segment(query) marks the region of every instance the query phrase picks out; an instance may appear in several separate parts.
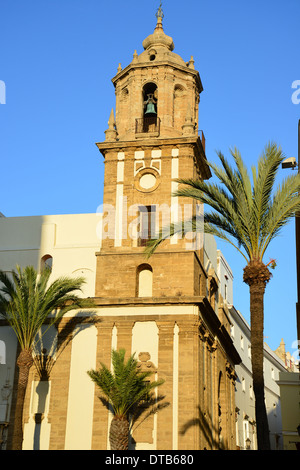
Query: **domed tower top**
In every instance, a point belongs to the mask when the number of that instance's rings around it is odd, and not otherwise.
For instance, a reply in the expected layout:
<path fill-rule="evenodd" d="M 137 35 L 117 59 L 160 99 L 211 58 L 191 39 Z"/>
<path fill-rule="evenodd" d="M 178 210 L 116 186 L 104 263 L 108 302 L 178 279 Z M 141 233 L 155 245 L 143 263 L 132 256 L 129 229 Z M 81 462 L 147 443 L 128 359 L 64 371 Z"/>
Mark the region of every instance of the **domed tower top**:
<path fill-rule="evenodd" d="M 193 57 L 187 62 L 177 54 L 173 52 L 174 48 L 173 38 L 165 34 L 162 23 L 163 14 L 161 4 L 156 14 L 157 22 L 153 33 L 146 37 L 143 42 L 143 52 L 139 54 L 135 51 L 132 62 L 124 69 L 119 65 L 117 74 L 112 80 L 116 90 L 116 110 L 115 133 L 109 131 L 106 135 L 106 140 L 112 139 L 129 141 L 144 138 L 169 138 L 198 134 L 198 107 L 201 93 L 203 89 L 199 73 L 195 70 Z"/>
<path fill-rule="evenodd" d="M 157 12 L 157 24 L 153 34 L 149 35 L 143 42 L 143 46 L 145 50 L 152 46 L 154 47 L 157 46 L 167 47 L 169 50 L 173 51 L 174 47 L 173 39 L 165 34 L 163 29 L 162 22 L 163 14 L 158 14 Z M 160 8 L 161 10 L 161 5 Z"/>

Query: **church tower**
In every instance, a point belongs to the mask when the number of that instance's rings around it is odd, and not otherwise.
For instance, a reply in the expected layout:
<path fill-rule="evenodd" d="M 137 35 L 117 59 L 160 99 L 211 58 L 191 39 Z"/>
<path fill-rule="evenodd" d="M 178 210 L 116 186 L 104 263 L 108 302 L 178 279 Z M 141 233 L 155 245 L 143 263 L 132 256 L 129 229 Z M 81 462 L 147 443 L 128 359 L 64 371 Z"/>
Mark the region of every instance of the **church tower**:
<path fill-rule="evenodd" d="M 143 41 L 144 51 L 139 55 L 135 52 L 131 63 L 124 70 L 119 66 L 118 72 L 112 81 L 115 87 L 116 99 L 116 114 L 111 110 L 105 142 L 96 144 L 105 158 L 105 169 L 103 211 L 103 234 L 102 247 L 97 260 L 98 271 L 97 276 L 96 295 L 103 297 L 139 297 L 140 286 L 137 278 L 145 276 L 138 273 L 145 264 L 152 273 L 152 297 L 187 295 L 200 295 L 201 259 L 203 252 L 195 250 L 196 244 L 191 243 L 191 235 L 186 241 L 173 237 L 146 263 L 144 248 L 148 239 L 155 236 L 160 229 L 195 214 L 197 208 L 190 201 L 171 197 L 178 186 L 176 178 L 197 178 L 206 179 L 211 176 L 205 155 L 205 141 L 202 132 L 198 132 L 198 108 L 202 86 L 199 74 L 195 69 L 193 58 L 187 63 L 174 52 L 173 39 L 165 34 L 162 25 L 162 13 L 159 9 L 155 31 Z M 197 246 L 201 248 L 199 236 Z"/>
<path fill-rule="evenodd" d="M 159 390 L 165 397 L 166 406 L 136 429 L 131 438 L 131 449 L 187 449 L 234 448 L 235 438 L 234 405 L 234 365 L 238 358 L 223 320 L 227 314 L 220 314 L 222 306 L 219 301 L 217 273 L 212 269 L 206 270 L 202 233 L 169 237 L 148 260 L 145 255 L 145 245 L 163 227 L 198 214 L 200 222 L 202 208 L 191 201 L 171 196 L 178 187 L 177 178 L 209 179 L 211 175 L 205 154 L 205 138 L 199 129 L 198 116 L 200 96 L 203 89 L 199 73 L 195 70 L 193 57 L 187 62 L 174 52 L 173 39 L 165 34 L 162 22 L 163 14 L 160 6 L 156 15 L 157 21 L 154 32 L 143 40 L 143 53 L 134 52 L 132 62 L 123 69 L 119 66 L 116 76 L 112 80 L 115 89 L 116 101 L 115 111 L 111 111 L 104 141 L 96 144 L 104 158 L 105 166 L 101 249 L 97 252 L 96 301 L 101 319 L 98 328 L 97 361 L 109 364 L 111 349 L 125 348 L 128 354 L 135 353 L 143 367 L 153 370 L 156 378 L 166 380 Z M 107 412 L 95 397 L 94 410 L 94 448 L 106 448 L 108 428 Z"/>

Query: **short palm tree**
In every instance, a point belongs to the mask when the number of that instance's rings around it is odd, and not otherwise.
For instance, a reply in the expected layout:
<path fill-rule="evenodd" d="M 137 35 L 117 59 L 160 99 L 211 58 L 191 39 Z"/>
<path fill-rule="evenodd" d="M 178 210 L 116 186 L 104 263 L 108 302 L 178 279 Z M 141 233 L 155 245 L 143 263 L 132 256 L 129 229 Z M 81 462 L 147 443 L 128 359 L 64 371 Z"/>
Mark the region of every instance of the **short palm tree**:
<path fill-rule="evenodd" d="M 163 380 L 157 381 L 146 380 L 154 373 L 149 371 L 143 372 L 139 370 L 137 361 L 134 354 L 129 357 L 127 361 L 125 359 L 125 350 L 121 349 L 118 351 L 112 349 L 112 360 L 113 372 L 105 365 L 101 362 L 101 367 L 98 371 L 94 370 L 88 371 L 88 374 L 94 382 L 100 389 L 102 393 L 101 400 L 104 405 L 108 408 L 112 407 L 113 413 L 113 418 L 110 426 L 109 437 L 111 450 L 128 450 L 129 444 L 130 422 L 136 414 L 138 415 L 141 407 L 155 404 L 155 398 L 153 390 L 164 382 Z"/>
<path fill-rule="evenodd" d="M 77 295 L 85 282 L 83 278 L 75 278 L 62 277 L 55 280 L 48 286 L 51 269 L 45 268 L 40 274 L 31 266 L 21 269 L 18 265 L 9 277 L 5 272 L 0 271 L 0 317 L 4 318 L 15 332 L 19 344 L 20 352 L 17 358 L 17 364 L 19 368 L 19 373 L 17 395 L 12 443 L 13 450 L 21 450 L 23 439 L 23 414 L 24 402 L 30 369 L 33 363 L 33 350 L 37 336 L 43 324 L 47 322 L 49 326 L 60 320 L 66 313 L 73 309 L 91 306 L 91 302 L 81 298 Z"/>
<path fill-rule="evenodd" d="M 275 267 L 275 261 L 265 264 L 264 257 L 270 242 L 277 236 L 281 229 L 300 209 L 300 174 L 289 176 L 275 189 L 275 179 L 284 157 L 281 148 L 274 143 L 268 143 L 259 159 L 257 169 L 252 167 L 252 182 L 238 150 L 234 148 L 231 152 L 236 168 L 232 168 L 221 152 L 217 153 L 222 165 L 210 164 L 219 184 L 189 179 L 177 180 L 184 185 L 173 195 L 188 197 L 199 201 L 207 205 L 212 211 L 204 214 L 204 232 L 218 237 L 234 246 L 244 257 L 246 264 L 243 277 L 244 282 L 249 285 L 250 295 L 251 336 L 253 387 L 255 395 L 258 449 L 270 449 L 268 423 L 264 395 L 263 356 L 264 295 L 266 285 L 272 277 L 268 267 Z M 146 249 L 148 256 L 152 254 L 160 243 L 170 234 L 181 233 L 188 228 L 195 231 L 196 222 L 193 218 L 189 224 L 183 224 L 172 225 L 171 230 L 163 230 L 157 238 L 150 241 Z"/>

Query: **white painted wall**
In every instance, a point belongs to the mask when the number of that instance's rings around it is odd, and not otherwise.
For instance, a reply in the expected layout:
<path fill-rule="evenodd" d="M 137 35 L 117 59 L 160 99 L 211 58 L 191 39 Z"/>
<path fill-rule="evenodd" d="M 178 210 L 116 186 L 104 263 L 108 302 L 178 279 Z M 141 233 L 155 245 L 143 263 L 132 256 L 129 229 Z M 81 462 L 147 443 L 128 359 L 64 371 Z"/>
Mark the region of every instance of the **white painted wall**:
<path fill-rule="evenodd" d="M 41 259 L 45 254 L 53 257 L 53 264 L 50 282 L 61 276 L 85 277 L 86 281 L 82 295 L 86 297 L 93 297 L 95 293 L 96 259 L 95 252 L 101 248 L 101 241 L 98 237 L 102 214 L 90 214 L 52 215 L 46 216 L 0 218 L 0 269 L 9 273 L 17 264 L 23 267 L 31 264 L 38 270 L 40 269 Z M 34 417 L 37 400 L 41 387 L 36 391 L 37 384 L 33 384 L 29 423 L 24 428 L 24 448 L 28 449 L 39 448 L 48 448 L 50 429 L 46 415 L 39 430 L 35 424 Z M 0 391 L 5 385 L 12 386 L 15 368 L 17 343 L 16 337 L 12 329 L 7 326 L 0 326 L 0 341 L 4 341 L 6 349 L 6 364 L 0 364 Z M 87 352 L 83 360 L 88 362 L 83 365 L 79 360 L 78 369 L 79 385 L 84 387 L 89 378 L 82 379 L 82 368 L 92 363 L 91 358 Z M 0 420 L 5 419 L 6 415 L 9 416 L 11 395 L 7 404 L 0 392 Z M 82 351 L 88 351 L 93 355 L 92 349 L 93 337 L 85 341 Z M 75 358 L 79 339 L 84 342 L 84 332 L 74 340 L 74 350 Z M 77 375 L 73 366 L 71 380 L 76 383 Z M 84 445 L 88 447 L 88 434 L 84 433 Z M 67 436 L 67 445 L 71 447 L 70 432 Z M 71 396 L 70 406 L 74 406 L 75 397 Z M 85 396 L 86 391 L 74 386 Z M 78 443 L 75 437 L 74 446 Z M 85 417 L 89 416 L 87 411 Z"/>
<path fill-rule="evenodd" d="M 242 361 L 236 368 L 237 377 L 236 386 L 236 406 L 239 410 L 237 426 L 237 445 L 244 449 L 245 447 L 245 440 L 248 436 L 251 441 L 251 449 L 257 449 L 256 438 L 256 430 L 253 436 L 250 422 L 255 421 L 255 400 L 253 390 L 251 358 L 250 326 L 238 311 L 234 307 L 230 309 L 230 313 L 232 324 L 232 338 L 234 345 L 240 356 Z M 282 446 L 282 433 L 281 414 L 280 391 L 277 381 L 280 372 L 285 370 L 285 366 L 283 362 L 269 347 L 265 342 L 264 349 L 264 369 L 265 391 L 265 397 L 270 433 L 271 450 L 276 450 L 276 435 L 280 436 L 279 442 L 279 446 Z"/>
<path fill-rule="evenodd" d="M 90 450 L 92 445 L 93 416 L 94 394 L 95 385 L 87 373 L 88 370 L 96 368 L 97 330 L 95 326 L 91 325 L 81 325 L 76 329 L 72 342 L 72 349 L 70 375 L 67 419 L 65 445 L 65 450 Z"/>

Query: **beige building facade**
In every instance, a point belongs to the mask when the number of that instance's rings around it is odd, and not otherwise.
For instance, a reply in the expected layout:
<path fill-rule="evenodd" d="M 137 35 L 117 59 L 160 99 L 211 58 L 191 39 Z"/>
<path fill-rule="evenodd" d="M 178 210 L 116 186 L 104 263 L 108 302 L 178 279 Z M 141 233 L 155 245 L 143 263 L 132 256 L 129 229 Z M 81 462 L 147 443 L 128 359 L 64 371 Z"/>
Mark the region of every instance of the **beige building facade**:
<path fill-rule="evenodd" d="M 33 366 L 27 395 L 24 418 L 24 449 L 109 449 L 108 434 L 111 415 L 98 398 L 97 392 L 86 372 L 102 363 L 110 365 L 112 349 L 125 348 L 127 354 L 135 353 L 142 367 L 152 370 L 156 378 L 165 381 L 158 391 L 165 396 L 163 409 L 132 430 L 130 441 L 130 449 L 174 450 L 235 449 L 235 365 L 241 361 L 231 339 L 227 304 L 222 299 L 217 266 L 209 260 L 205 246 L 209 245 L 201 230 L 202 207 L 181 198 L 171 197 L 178 186 L 177 178 L 197 178 L 208 179 L 211 175 L 206 161 L 204 136 L 198 129 L 198 110 L 202 85 L 192 59 L 187 63 L 174 52 L 173 40 L 163 32 L 162 17 L 158 14 L 156 29 L 143 42 L 144 51 L 139 55 L 135 52 L 131 63 L 113 78 L 116 96 L 116 110 L 111 112 L 104 142 L 97 143 L 105 168 L 103 206 L 100 213 L 74 216 L 50 216 L 44 220 L 0 220 L 10 234 L 10 224 L 22 222 L 29 232 L 37 225 L 35 232 L 36 242 L 28 235 L 28 246 L 17 251 L 13 240 L 6 239 L 7 246 L 0 247 L 0 268 L 10 271 L 15 264 L 33 264 L 40 269 L 41 263 L 50 263 L 53 277 L 63 274 L 78 274 L 87 276 L 85 296 L 94 298 L 95 306 L 92 311 L 75 312 L 46 334 L 43 345 L 37 352 L 37 360 L 47 362 L 48 374 L 42 376 Z M 196 216 L 199 230 L 197 236 L 187 228 L 183 236 L 177 235 L 166 240 L 149 259 L 144 252 L 147 240 L 160 230 L 191 216 Z M 14 363 L 17 347 L 13 339 L 4 339 L 9 327 L 1 322 L 0 340 L 7 341 L 11 364 L 0 378 L 2 388 L 9 382 L 12 388 L 9 409 L 10 422 L 13 418 L 14 402 Z M 11 441 L 8 426 L 7 449 Z"/>

